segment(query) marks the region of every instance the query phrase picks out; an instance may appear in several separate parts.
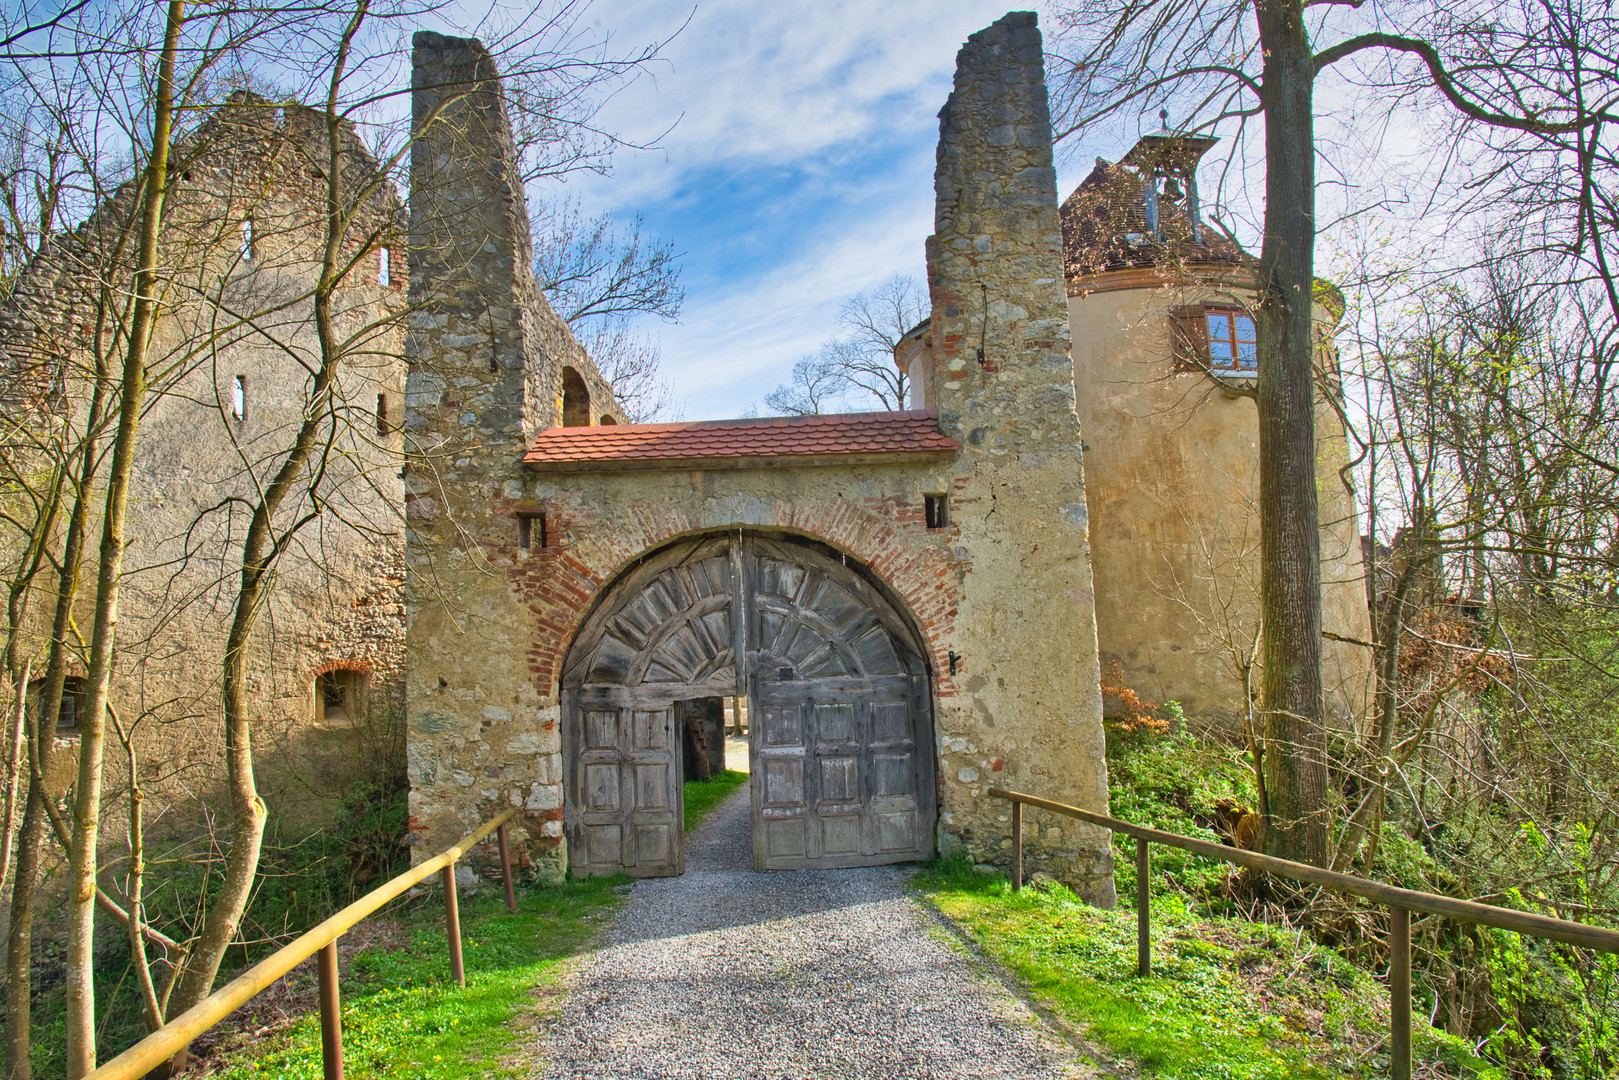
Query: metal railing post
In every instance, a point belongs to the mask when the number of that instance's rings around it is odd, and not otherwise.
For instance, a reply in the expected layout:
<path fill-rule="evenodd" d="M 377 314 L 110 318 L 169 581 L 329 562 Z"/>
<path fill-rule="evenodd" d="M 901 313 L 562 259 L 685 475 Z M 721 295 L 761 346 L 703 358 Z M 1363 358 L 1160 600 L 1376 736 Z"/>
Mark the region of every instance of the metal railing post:
<path fill-rule="evenodd" d="M 1136 862 L 1136 897 L 1138 932 L 1138 977 L 1148 977 L 1151 972 L 1150 915 L 1150 857 L 1148 840 L 1137 837 Z"/>
<path fill-rule="evenodd" d="M 450 956 L 451 974 L 457 985 L 464 988 L 466 984 L 464 969 L 455 876 L 455 865 L 453 861 L 440 870 L 445 906 L 446 930 Z"/>
<path fill-rule="evenodd" d="M 1410 911 L 1404 908 L 1390 907 L 1391 923 L 1390 946 L 1391 955 L 1389 987 L 1391 1007 L 1391 1047 L 1390 1080 L 1410 1080 L 1412 1073 L 1411 1046 L 1411 966 Z"/>
<path fill-rule="evenodd" d="M 1023 827 L 1021 802 L 1013 800 L 1011 808 L 1011 823 L 1013 854 L 1013 876 L 1012 880 L 1014 892 L 1020 890 L 1023 884 Z"/>
<path fill-rule="evenodd" d="M 503 874 L 506 904 L 509 912 L 515 913 L 516 909 L 513 880 L 506 825 L 502 823 L 497 830 L 498 846 L 500 855 Z"/>
<path fill-rule="evenodd" d="M 344 1080 L 344 1071 L 342 1040 L 342 1026 L 339 995 L 337 946 L 335 939 L 319 949 L 317 961 L 319 980 L 319 1003 L 324 1080 Z"/>

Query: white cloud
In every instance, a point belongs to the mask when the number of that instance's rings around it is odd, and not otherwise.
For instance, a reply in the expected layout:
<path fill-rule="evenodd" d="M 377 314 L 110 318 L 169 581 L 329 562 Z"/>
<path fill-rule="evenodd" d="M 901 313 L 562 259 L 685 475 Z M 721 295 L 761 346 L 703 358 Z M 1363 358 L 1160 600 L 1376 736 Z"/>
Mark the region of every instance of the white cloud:
<path fill-rule="evenodd" d="M 660 151 L 621 154 L 610 185 L 581 184 L 603 203 L 626 206 L 675 188 L 688 171 L 723 165 L 790 165 L 809 161 L 837 146 L 880 135 L 889 125 L 926 123 L 943 103 L 958 48 L 966 36 L 1004 14 L 1003 5 L 982 0 L 899 0 L 878 6 L 846 0 L 763 4 L 746 0 L 706 0 L 693 11 L 663 0 L 596 0 L 590 17 L 625 43 L 672 34 L 691 12 L 690 22 L 664 50 L 665 60 L 607 105 L 602 118 L 606 126 L 632 142 L 646 142 L 673 126 L 659 141 Z"/>

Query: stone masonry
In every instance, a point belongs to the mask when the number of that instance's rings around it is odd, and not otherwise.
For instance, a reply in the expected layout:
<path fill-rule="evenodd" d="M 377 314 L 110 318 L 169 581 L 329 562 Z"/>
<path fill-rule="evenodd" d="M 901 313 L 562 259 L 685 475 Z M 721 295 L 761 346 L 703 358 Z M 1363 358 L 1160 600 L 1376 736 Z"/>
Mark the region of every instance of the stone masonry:
<path fill-rule="evenodd" d="M 954 90 L 940 114 L 935 234 L 927 244 L 934 350 L 934 391 L 942 430 L 961 439 L 962 502 L 979 508 L 962 516 L 961 548 L 971 554 L 975 581 L 956 619 L 968 695 L 979 742 L 993 747 L 1015 731 L 1021 735 L 1000 785 L 1034 791 L 1101 813 L 1108 804 L 1080 428 L 1076 417 L 1050 117 L 1044 76 L 1042 39 L 1033 13 L 1019 12 L 972 36 L 958 55 Z M 1092 882 L 1087 895 L 1110 901 L 1112 885 L 1108 834 L 1068 822 L 1045 826 L 1041 855 L 1063 879 Z M 961 826 L 990 831 L 980 812 L 950 815 Z"/>
<path fill-rule="evenodd" d="M 917 629 L 929 662 L 940 809 L 938 847 L 995 864 L 1008 860 L 1008 808 L 984 792 L 997 783 L 1105 810 L 1106 784 L 1084 496 L 1060 260 L 1055 186 L 1039 33 L 1032 14 L 1013 15 L 973 38 L 960 53 L 956 90 L 941 122 L 938 234 L 929 245 L 939 369 L 931 376 L 941 428 L 962 446 L 944 459 L 875 458 L 856 462 L 750 459 L 722 468 L 642 464 L 610 471 L 553 464 L 538 472 L 521 467 L 524 442 L 562 419 L 555 409 L 563 369 L 573 366 L 596 392 L 597 376 L 528 279 L 527 223 L 498 83 L 488 56 L 475 42 L 417 35 L 415 112 L 420 133 L 412 177 L 412 298 L 423 306 L 409 333 L 409 723 L 413 834 L 421 852 L 432 851 L 507 805 L 523 808 L 518 847 L 535 874 L 553 877 L 565 868 L 559 675 L 578 629 L 609 587 L 651 554 L 681 539 L 744 532 L 822 542 L 883 586 Z M 1029 833 L 1029 857 L 1104 905 L 1113 901 L 1108 839 L 1054 820 Z M 930 529 L 923 497 L 948 499 L 949 524 Z M 525 545 L 522 517 L 544 514 L 543 539 Z"/>

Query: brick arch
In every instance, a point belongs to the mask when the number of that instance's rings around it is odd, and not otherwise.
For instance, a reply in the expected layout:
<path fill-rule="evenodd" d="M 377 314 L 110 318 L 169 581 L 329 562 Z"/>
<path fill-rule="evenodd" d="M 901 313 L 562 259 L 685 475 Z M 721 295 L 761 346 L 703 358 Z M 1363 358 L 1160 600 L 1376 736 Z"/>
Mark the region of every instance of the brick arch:
<path fill-rule="evenodd" d="M 374 673 L 374 665 L 371 661 L 346 659 L 328 659 L 317 665 L 311 673 L 316 677 L 336 671 L 344 671 L 360 673 L 369 675 Z"/>
<path fill-rule="evenodd" d="M 721 535 L 741 529 L 813 541 L 850 560 L 907 618 L 935 673 L 935 695 L 943 697 L 956 693 L 946 653 L 939 651 L 953 626 L 960 595 L 960 576 L 946 551 L 902 542 L 904 535 L 922 530 L 921 508 L 886 499 L 872 499 L 866 507 L 841 496 L 834 500 L 748 499 L 736 509 L 746 522 L 706 523 L 698 513 L 634 506 L 605 533 L 594 515 L 560 498 L 547 503 L 548 525 L 561 542 L 513 574 L 513 582 L 533 616 L 535 624 L 527 659 L 537 687 L 543 695 L 556 696 L 566 654 L 589 613 L 595 609 L 612 583 L 648 557 L 674 544 L 708 535 Z M 566 539 L 578 530 L 582 543 Z"/>

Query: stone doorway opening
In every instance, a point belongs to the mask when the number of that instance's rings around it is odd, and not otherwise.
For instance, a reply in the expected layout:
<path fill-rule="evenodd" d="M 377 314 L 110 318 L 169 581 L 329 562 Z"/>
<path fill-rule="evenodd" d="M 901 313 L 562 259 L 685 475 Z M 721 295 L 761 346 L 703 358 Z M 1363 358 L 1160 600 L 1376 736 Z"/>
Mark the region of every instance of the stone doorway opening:
<path fill-rule="evenodd" d="M 570 649 L 562 680 L 565 824 L 575 873 L 665 876 L 684 872 L 682 783 L 702 770 L 722 767 L 726 714 L 746 719 L 755 869 L 834 868 L 917 860 L 932 855 L 937 808 L 931 678 L 917 634 L 879 587 L 842 555 L 813 542 L 741 532 L 680 543 L 649 556 L 609 588 Z"/>

